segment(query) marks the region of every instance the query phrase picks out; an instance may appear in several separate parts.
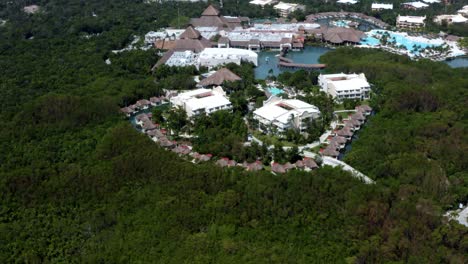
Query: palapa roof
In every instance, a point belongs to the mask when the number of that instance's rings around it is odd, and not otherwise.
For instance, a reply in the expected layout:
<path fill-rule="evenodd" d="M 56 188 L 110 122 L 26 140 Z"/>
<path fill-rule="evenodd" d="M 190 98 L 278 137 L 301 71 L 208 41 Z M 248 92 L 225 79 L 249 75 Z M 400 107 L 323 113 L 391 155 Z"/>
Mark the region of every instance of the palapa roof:
<path fill-rule="evenodd" d="M 339 144 L 344 144 L 348 141 L 347 140 L 345 137 L 339 136 L 334 136 L 331 140 L 331 142 L 337 142 Z"/>
<path fill-rule="evenodd" d="M 199 82 L 199 85 L 204 86 L 220 85 L 227 81 L 233 82 L 242 80 L 239 76 L 233 73 L 233 72 L 226 68 L 222 68 L 210 76 L 204 79 Z"/>
<path fill-rule="evenodd" d="M 192 26 L 190 26 L 192 25 L 188 26 L 184 32 L 180 35 L 180 39 L 200 39 L 201 37 L 201 33 Z"/>
<path fill-rule="evenodd" d="M 220 13 L 221 12 L 212 5 L 210 5 L 203 11 L 202 16 L 218 16 Z"/>
<path fill-rule="evenodd" d="M 351 42 L 356 43 L 360 42 L 361 38 L 364 34 L 362 31 L 357 30 L 350 28 L 334 27 L 336 28 L 329 28 L 324 32 L 323 36 L 325 40 L 335 44 L 339 44 L 347 42 Z"/>
<path fill-rule="evenodd" d="M 119 110 L 124 113 L 129 114 L 134 112 L 134 110 L 133 110 L 129 107 L 124 107 Z"/>
<path fill-rule="evenodd" d="M 286 171 L 286 170 L 283 165 L 277 163 L 273 163 L 271 166 L 271 170 L 276 173 L 285 173 Z"/>
<path fill-rule="evenodd" d="M 337 157 L 339 155 L 339 151 L 338 151 L 332 147 L 328 147 L 323 150 L 322 155 L 326 156 Z"/>
<path fill-rule="evenodd" d="M 354 135 L 353 134 L 353 132 L 348 128 L 350 127 L 346 127 L 342 129 L 337 132 L 337 135 L 339 136 L 343 136 L 345 137 Z"/>
<path fill-rule="evenodd" d="M 303 160 L 304 166 L 309 168 L 312 169 L 318 168 L 318 166 L 314 160 L 310 158 L 305 157 Z"/>
<path fill-rule="evenodd" d="M 164 137 L 164 135 L 159 129 L 155 129 L 153 130 L 148 131 L 145 133 L 149 136 L 153 137 L 160 138 Z"/>
<path fill-rule="evenodd" d="M 263 169 L 263 164 L 259 161 L 255 161 L 255 162 L 248 164 L 246 164 L 244 165 L 248 171 L 259 171 Z"/>
<path fill-rule="evenodd" d="M 372 110 L 372 108 L 370 106 L 366 105 L 359 105 L 361 106 L 357 106 L 356 109 L 359 110 L 361 109 L 362 110 L 366 112 L 371 112 Z"/>

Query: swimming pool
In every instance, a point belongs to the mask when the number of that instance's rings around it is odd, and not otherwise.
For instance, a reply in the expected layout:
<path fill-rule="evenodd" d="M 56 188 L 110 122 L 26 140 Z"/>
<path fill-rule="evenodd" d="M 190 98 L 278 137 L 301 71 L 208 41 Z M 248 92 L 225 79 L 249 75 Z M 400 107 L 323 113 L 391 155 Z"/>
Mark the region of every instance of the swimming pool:
<path fill-rule="evenodd" d="M 363 45 L 376 46 L 382 43 L 380 39 L 384 36 L 387 36 L 387 42 L 396 44 L 398 46 L 402 46 L 412 54 L 415 55 L 419 55 L 419 50 L 424 49 L 430 47 L 437 47 L 443 45 L 444 42 L 440 39 L 429 39 L 422 37 L 413 37 L 409 36 L 405 33 L 395 32 L 383 30 L 372 30 L 366 33 L 366 37 L 362 39 L 361 44 Z"/>
<path fill-rule="evenodd" d="M 273 95 L 278 95 L 283 93 L 283 90 L 279 88 L 275 87 L 271 87 L 267 89 L 269 90 L 268 91 Z"/>

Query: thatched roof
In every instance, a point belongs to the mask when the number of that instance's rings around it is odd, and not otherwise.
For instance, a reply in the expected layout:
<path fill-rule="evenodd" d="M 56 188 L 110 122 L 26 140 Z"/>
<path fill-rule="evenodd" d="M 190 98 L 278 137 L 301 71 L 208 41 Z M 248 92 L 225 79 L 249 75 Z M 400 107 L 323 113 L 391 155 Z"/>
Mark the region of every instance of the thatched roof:
<path fill-rule="evenodd" d="M 322 155 L 326 156 L 337 157 L 339 154 L 339 152 L 335 149 L 332 147 L 327 147 L 327 148 L 323 150 Z"/>
<path fill-rule="evenodd" d="M 224 83 L 226 81 L 231 81 L 229 82 L 238 81 L 242 79 L 227 68 L 222 68 L 215 73 L 199 82 L 199 85 L 204 86 L 220 85 Z"/>
<path fill-rule="evenodd" d="M 210 5 L 203 11 L 202 16 L 218 16 L 220 13 L 221 12 L 214 7 L 215 6 Z"/>
<path fill-rule="evenodd" d="M 276 173 L 285 173 L 286 171 L 286 170 L 283 165 L 277 163 L 273 163 L 271 166 L 271 170 Z"/>
<path fill-rule="evenodd" d="M 180 35 L 180 39 L 200 39 L 201 37 L 201 33 L 192 26 L 188 26 L 184 32 Z"/>
<path fill-rule="evenodd" d="M 339 44 L 348 42 L 359 43 L 364 33 L 361 31 L 350 28 L 345 28 L 337 27 L 335 28 L 329 28 L 324 32 L 323 37 L 326 41 L 336 44 Z"/>

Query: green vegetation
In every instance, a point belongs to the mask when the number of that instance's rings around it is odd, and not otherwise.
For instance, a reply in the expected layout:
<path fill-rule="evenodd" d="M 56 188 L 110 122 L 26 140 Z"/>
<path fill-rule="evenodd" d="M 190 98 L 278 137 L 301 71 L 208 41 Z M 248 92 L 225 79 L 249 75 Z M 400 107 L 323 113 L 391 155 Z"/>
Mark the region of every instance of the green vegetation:
<path fill-rule="evenodd" d="M 0 99 L 0 200 L 0 262 L 48 262 L 131 263 L 136 262 L 185 263 L 466 263 L 467 229 L 455 223 L 446 224 L 441 216 L 443 210 L 458 201 L 467 201 L 466 148 L 466 105 L 467 69 L 451 69 L 444 64 L 425 61 L 413 62 L 403 57 L 370 50 L 341 49 L 328 53 L 323 59 L 333 71 L 364 71 L 376 88 L 378 96 L 370 103 L 379 113 L 371 119 L 346 160 L 378 181 L 374 186 L 364 185 L 339 169 L 325 167 L 309 173 L 296 171 L 278 177 L 267 172 L 249 173 L 239 169 L 223 169 L 210 164 L 195 165 L 161 149 L 147 137 L 137 132 L 118 112 L 118 107 L 160 93 L 161 77 L 151 75 L 150 70 L 157 58 L 154 51 L 133 51 L 112 55 L 111 50 L 124 48 L 134 36 L 172 23 L 177 5 L 171 2 L 164 4 L 144 4 L 140 1 L 52 1 L 39 1 L 46 11 L 37 15 L 27 15 L 21 12 L 24 1 L 0 2 L 0 17 L 9 21 L 0 31 L 0 85 L 2 92 Z M 198 16 L 205 5 L 178 3 L 181 15 L 188 17 Z M 265 148 L 253 144 L 246 155 L 251 161 L 265 153 Z M 173 88 L 180 83 L 174 79 L 166 82 Z M 111 66 L 104 63 L 107 58 L 112 60 Z"/>

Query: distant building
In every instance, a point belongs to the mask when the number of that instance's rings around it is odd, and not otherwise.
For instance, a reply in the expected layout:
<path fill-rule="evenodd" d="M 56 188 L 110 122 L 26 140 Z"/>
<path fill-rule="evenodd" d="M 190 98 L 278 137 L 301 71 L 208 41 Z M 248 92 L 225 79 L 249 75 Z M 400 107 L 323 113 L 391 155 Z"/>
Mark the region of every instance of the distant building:
<path fill-rule="evenodd" d="M 328 28 L 323 30 L 322 32 L 322 36 L 323 40 L 333 44 L 356 44 L 360 42 L 362 37 L 364 36 L 364 32 L 351 28 L 335 27 L 333 28 Z"/>
<path fill-rule="evenodd" d="M 265 132 L 271 132 L 269 127 L 274 127 L 279 132 L 283 132 L 289 129 L 295 129 L 303 133 L 306 130 L 309 123 L 320 116 L 320 112 L 317 107 L 296 99 L 283 99 L 273 96 L 266 101 L 262 107 L 254 111 L 254 117 L 260 124 L 260 129 Z"/>
<path fill-rule="evenodd" d="M 200 27 L 215 27 L 219 29 L 233 29 L 237 27 L 241 27 L 243 23 L 249 23 L 249 19 L 245 17 L 241 17 L 221 16 L 220 11 L 210 4 L 203 12 L 200 18 L 193 18 L 190 20 L 190 24 L 197 28 Z"/>
<path fill-rule="evenodd" d="M 370 96 L 370 85 L 367 81 L 366 77 L 363 73 L 359 74 L 348 74 L 340 73 L 338 74 L 323 74 L 319 75 L 318 80 L 320 86 L 322 91 L 330 95 L 338 101 L 345 99 L 360 99 L 358 100 L 368 99 Z"/>
<path fill-rule="evenodd" d="M 457 13 L 465 17 L 468 17 L 468 5 L 464 5 L 466 6 L 463 6 L 463 8 L 457 11 Z"/>
<path fill-rule="evenodd" d="M 434 20 L 435 23 L 440 24 L 445 21 L 447 24 L 460 23 L 466 23 L 468 20 L 468 18 L 466 18 L 463 16 L 459 14 L 455 14 L 457 15 L 440 15 L 435 17 Z"/>
<path fill-rule="evenodd" d="M 223 68 L 206 78 L 200 81 L 197 85 L 205 87 L 212 86 L 219 86 L 223 84 L 225 82 L 233 82 L 242 80 L 239 76 L 233 73 L 233 72 L 226 68 Z"/>
<path fill-rule="evenodd" d="M 392 10 L 393 8 L 393 4 L 374 3 L 372 3 L 371 7 L 372 11 L 388 10 Z"/>
<path fill-rule="evenodd" d="M 421 28 L 425 26 L 425 22 L 426 16 L 401 16 L 399 14 L 396 20 L 396 26 L 399 28 L 412 29 L 416 29 Z"/>
<path fill-rule="evenodd" d="M 278 2 L 278 0 L 255 0 L 248 2 L 253 5 L 257 5 L 263 7 L 267 6 L 265 5 L 270 5 L 274 4 Z"/>
<path fill-rule="evenodd" d="M 273 7 L 278 13 L 281 17 L 288 17 L 288 15 L 298 10 L 305 10 L 305 6 L 303 5 L 291 3 L 279 2 L 278 4 Z"/>
<path fill-rule="evenodd" d="M 240 65 L 242 61 L 249 62 L 253 63 L 256 67 L 258 64 L 258 54 L 250 50 L 241 49 L 233 48 L 206 48 L 199 54 L 199 66 L 213 67 L 230 63 L 235 63 Z"/>
<path fill-rule="evenodd" d="M 418 2 L 407 2 L 402 4 L 403 7 L 407 9 L 411 9 L 414 10 L 427 8 L 429 5 L 422 2 L 416 1 Z"/>
<path fill-rule="evenodd" d="M 356 0 L 338 0 L 337 3 L 340 4 L 352 5 L 358 3 L 358 1 Z"/>
<path fill-rule="evenodd" d="M 28 14 L 32 14 L 37 13 L 40 9 L 41 8 L 37 5 L 28 5 L 30 6 L 25 6 L 23 9 L 24 12 Z"/>
<path fill-rule="evenodd" d="M 171 105 L 180 107 L 186 111 L 188 117 L 195 116 L 201 114 L 210 114 L 217 111 L 222 110 L 228 110 L 232 108 L 232 104 L 231 103 L 226 96 L 225 93 L 221 87 L 211 89 L 207 89 L 203 88 L 181 93 L 177 96 L 170 98 Z"/>

